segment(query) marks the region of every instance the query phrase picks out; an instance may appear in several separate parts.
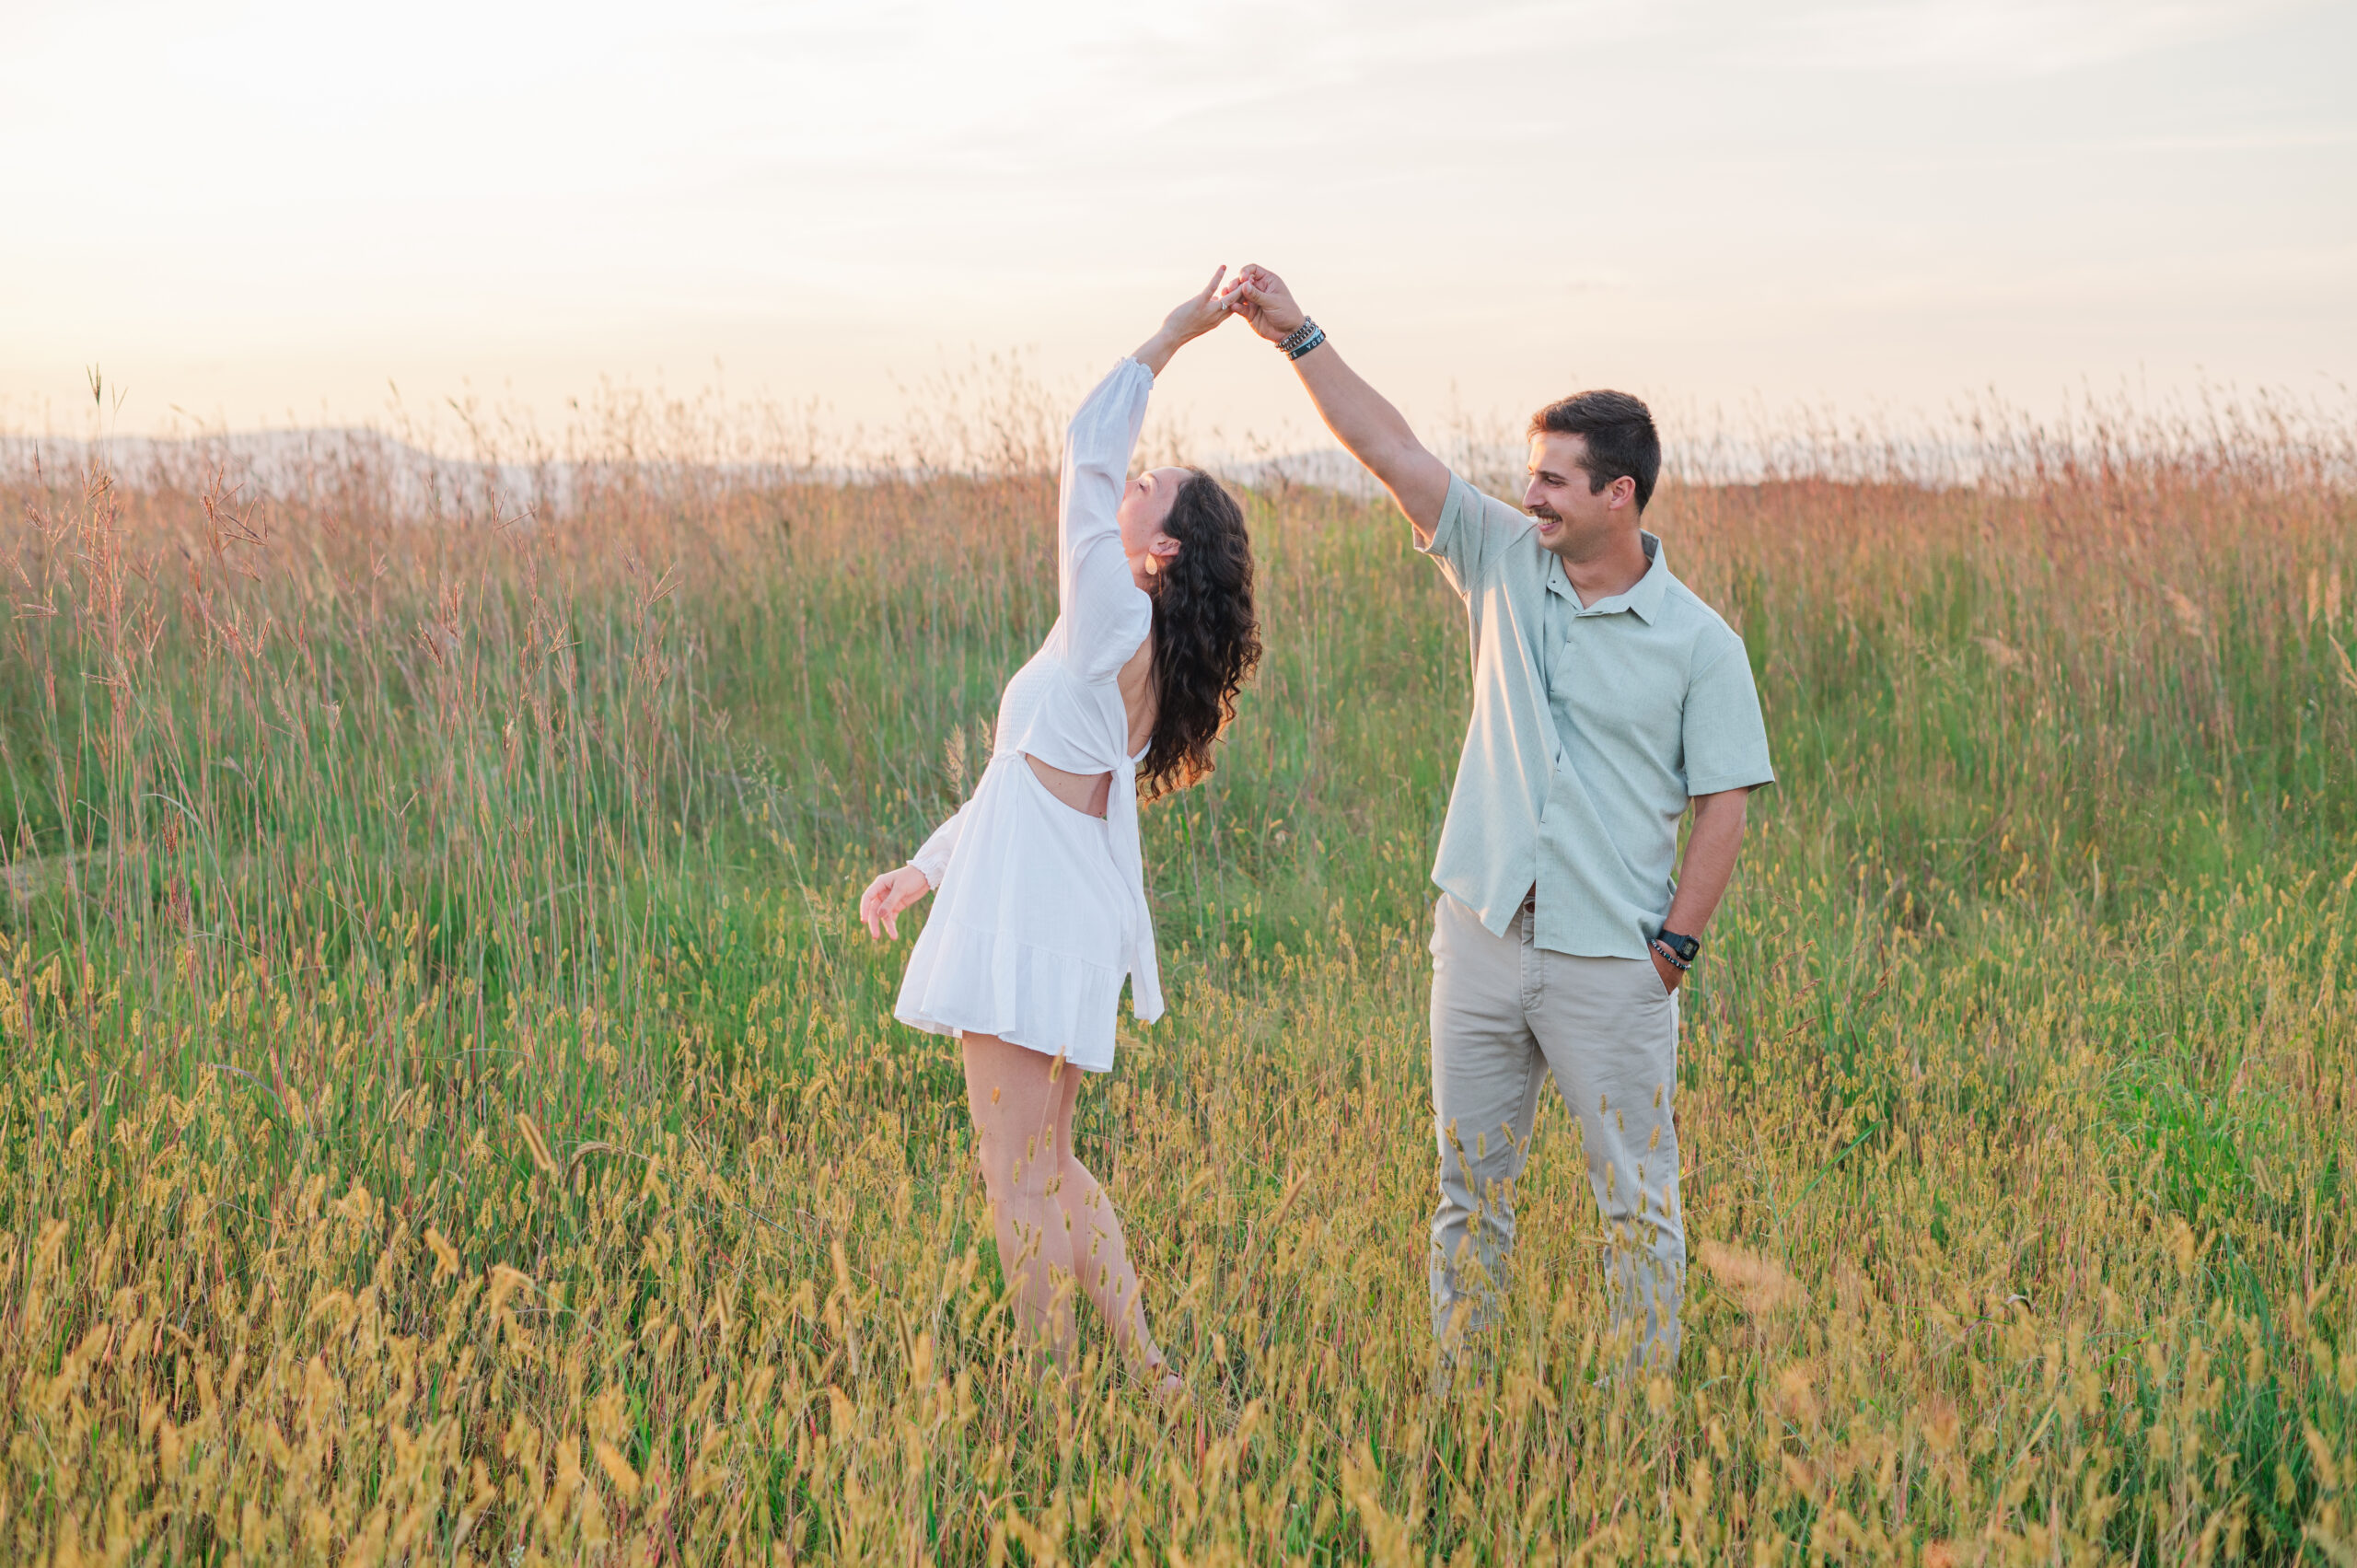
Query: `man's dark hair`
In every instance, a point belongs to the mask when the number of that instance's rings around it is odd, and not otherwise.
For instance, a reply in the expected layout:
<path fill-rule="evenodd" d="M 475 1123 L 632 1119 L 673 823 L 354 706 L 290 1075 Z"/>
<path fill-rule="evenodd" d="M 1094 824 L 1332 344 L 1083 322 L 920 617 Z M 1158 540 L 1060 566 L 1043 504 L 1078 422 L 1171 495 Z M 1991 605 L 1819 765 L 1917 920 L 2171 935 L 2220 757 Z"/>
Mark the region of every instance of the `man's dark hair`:
<path fill-rule="evenodd" d="M 1533 437 L 1544 433 L 1578 435 L 1584 436 L 1591 494 L 1598 493 L 1620 477 L 1632 478 L 1637 508 L 1642 515 L 1655 488 L 1661 463 L 1660 441 L 1648 408 L 1640 399 L 1625 393 L 1600 389 L 1578 393 L 1548 405 L 1532 417 L 1527 434 Z"/>

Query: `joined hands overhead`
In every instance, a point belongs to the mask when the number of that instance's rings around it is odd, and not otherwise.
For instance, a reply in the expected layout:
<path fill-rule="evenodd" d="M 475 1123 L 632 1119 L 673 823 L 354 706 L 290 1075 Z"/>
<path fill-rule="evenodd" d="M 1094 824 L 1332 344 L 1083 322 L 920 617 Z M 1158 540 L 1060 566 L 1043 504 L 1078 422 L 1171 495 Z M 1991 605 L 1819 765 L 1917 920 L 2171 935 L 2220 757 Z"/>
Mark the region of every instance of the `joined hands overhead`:
<path fill-rule="evenodd" d="M 1230 310 L 1246 320 L 1260 337 L 1272 343 L 1280 343 L 1301 326 L 1306 316 L 1281 277 L 1256 263 L 1241 268 L 1224 296 Z"/>
<path fill-rule="evenodd" d="M 1254 263 L 1242 268 L 1229 280 L 1225 265 L 1216 269 L 1205 287 L 1173 309 L 1158 331 L 1132 355 L 1158 376 L 1181 345 L 1212 331 L 1233 315 L 1244 319 L 1261 338 L 1280 343 L 1302 324 L 1306 315 L 1281 277 L 1265 268 Z"/>

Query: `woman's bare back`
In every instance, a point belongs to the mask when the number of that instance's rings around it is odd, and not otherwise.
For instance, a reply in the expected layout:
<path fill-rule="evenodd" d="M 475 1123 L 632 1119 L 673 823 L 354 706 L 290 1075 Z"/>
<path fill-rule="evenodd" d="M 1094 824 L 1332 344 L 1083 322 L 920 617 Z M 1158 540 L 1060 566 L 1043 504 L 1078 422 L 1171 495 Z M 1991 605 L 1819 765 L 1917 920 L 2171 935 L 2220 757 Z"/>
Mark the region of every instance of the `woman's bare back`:
<path fill-rule="evenodd" d="M 1127 749 L 1133 756 L 1150 740 L 1157 711 L 1156 693 L 1152 680 L 1154 641 L 1150 634 L 1120 670 L 1118 679 L 1128 722 Z M 1078 773 L 1056 768 L 1027 754 L 1025 759 L 1048 792 L 1062 803 L 1093 817 L 1103 818 L 1108 810 L 1111 772 Z"/>
<path fill-rule="evenodd" d="M 1154 678 L 1155 641 L 1151 632 L 1122 668 L 1118 678 L 1128 722 L 1127 749 L 1130 755 L 1135 756 L 1149 741 L 1159 709 Z"/>

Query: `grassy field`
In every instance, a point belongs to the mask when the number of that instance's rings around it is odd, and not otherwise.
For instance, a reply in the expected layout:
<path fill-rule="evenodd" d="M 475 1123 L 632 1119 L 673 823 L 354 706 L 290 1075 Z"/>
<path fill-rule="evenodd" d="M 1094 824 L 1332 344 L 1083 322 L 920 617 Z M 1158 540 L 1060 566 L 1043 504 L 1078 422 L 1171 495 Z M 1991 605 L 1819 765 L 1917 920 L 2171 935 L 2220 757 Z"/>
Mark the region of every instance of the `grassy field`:
<path fill-rule="evenodd" d="M 0 1558 L 21 1562 L 576 1562 L 2357 1563 L 2357 510 L 2349 434 L 2256 412 L 2192 427 L 2124 418 L 2059 438 L 2017 425 L 1968 432 L 1980 484 L 1907 482 L 1865 446 L 1829 448 L 1772 482 L 1669 484 L 1654 511 L 1678 571 L 1746 633 L 1780 767 L 1687 1004 L 1680 1093 L 1695 1271 L 1678 1376 L 1600 1388 L 1598 1237 L 1569 1121 L 1550 1105 L 1523 1202 L 1523 1277 L 1487 1384 L 1433 1394 L 1422 1253 L 1434 1166 L 1425 1071 L 1427 869 L 1466 712 L 1463 614 L 1390 513 L 1317 489 L 1256 491 L 1270 656 L 1210 784 L 1149 809 L 1144 830 L 1173 1006 L 1083 1098 L 1084 1146 L 1121 1205 L 1156 1320 L 1195 1397 L 1169 1415 L 1097 1358 L 1070 1384 L 1039 1378 L 1012 1340 L 951 1052 L 888 1018 L 904 947 L 872 947 L 850 918 L 857 887 L 910 851 L 981 766 L 997 690 L 1052 614 L 1050 482 L 1025 472 L 833 485 L 651 427 L 610 461 L 514 470 L 515 494 L 366 446 L 321 448 L 265 497 L 185 464 L 13 473 L 0 538 L 9 585 L 0 669 Z"/>

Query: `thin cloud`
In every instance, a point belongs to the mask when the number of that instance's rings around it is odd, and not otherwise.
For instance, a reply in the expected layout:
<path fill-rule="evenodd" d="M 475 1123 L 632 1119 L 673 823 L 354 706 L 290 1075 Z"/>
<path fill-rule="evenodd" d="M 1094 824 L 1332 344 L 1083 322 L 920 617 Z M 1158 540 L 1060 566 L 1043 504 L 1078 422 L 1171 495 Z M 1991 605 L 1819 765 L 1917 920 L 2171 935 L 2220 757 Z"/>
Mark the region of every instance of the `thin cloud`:
<path fill-rule="evenodd" d="M 1913 0 L 1816 8 L 1766 26 L 1763 62 L 1840 72 L 1923 68 L 2031 75 L 2070 71 L 2248 33 L 2285 13 L 2306 8 L 2295 0 Z"/>

